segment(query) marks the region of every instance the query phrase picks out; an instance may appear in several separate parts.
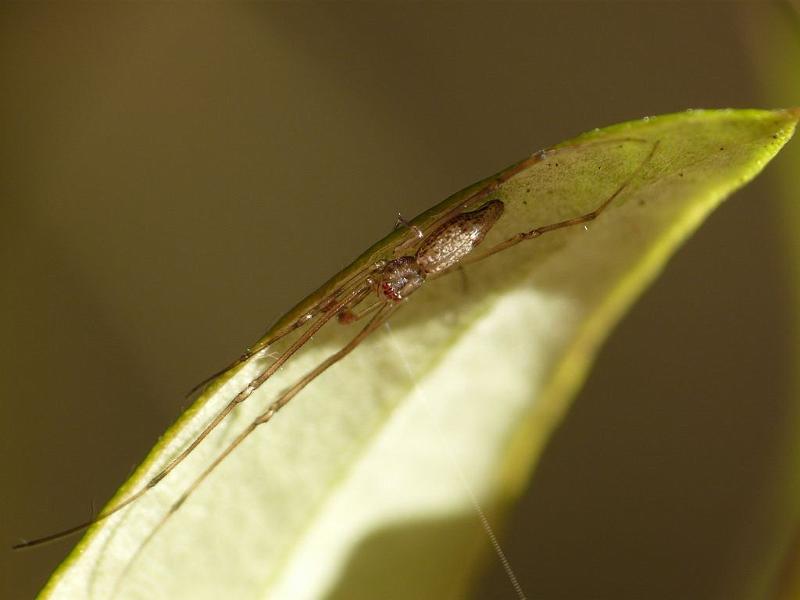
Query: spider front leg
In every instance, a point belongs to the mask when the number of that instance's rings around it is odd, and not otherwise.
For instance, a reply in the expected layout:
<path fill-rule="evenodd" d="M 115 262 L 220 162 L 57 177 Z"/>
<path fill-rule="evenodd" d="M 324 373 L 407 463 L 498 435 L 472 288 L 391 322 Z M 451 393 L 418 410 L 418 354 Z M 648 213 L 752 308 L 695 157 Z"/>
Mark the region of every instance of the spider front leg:
<path fill-rule="evenodd" d="M 301 327 L 319 313 L 316 307 L 292 323 L 280 329 L 262 342 L 251 348 L 247 348 L 241 356 L 231 363 L 210 375 L 195 385 L 186 393 L 186 397 L 191 397 L 199 390 L 211 382 L 229 371 L 238 367 L 246 362 L 251 358 L 297 329 Z"/>
<path fill-rule="evenodd" d="M 362 298 L 372 290 L 373 284 L 368 274 L 383 267 L 383 262 L 378 262 L 369 269 L 362 270 L 355 276 L 347 280 L 348 288 L 338 291 L 336 296 L 330 296 L 317 305 L 324 307 L 321 312 L 309 325 L 307 329 L 260 374 L 223 407 L 193 440 L 189 445 L 173 458 L 141 488 L 111 508 L 102 512 L 93 519 L 55 533 L 14 545 L 13 549 L 27 548 L 60 539 L 83 530 L 117 513 L 143 496 L 160 482 L 191 454 L 198 445 L 240 404 L 246 400 L 301 348 L 332 318 L 341 310 L 353 303 L 355 299 Z M 280 329 L 277 336 L 271 339 L 276 339 L 299 327 L 293 326 L 286 331 Z"/>
<path fill-rule="evenodd" d="M 270 335 L 265 334 L 259 342 L 247 348 L 241 356 L 231 363 L 202 380 L 188 391 L 185 396 L 189 397 L 215 379 L 233 369 L 238 367 L 270 346 L 301 327 L 328 307 L 343 293 L 369 274 L 381 269 L 386 261 L 379 261 L 370 267 L 358 271 L 325 297 L 309 308 L 296 320 L 280 327 Z"/>

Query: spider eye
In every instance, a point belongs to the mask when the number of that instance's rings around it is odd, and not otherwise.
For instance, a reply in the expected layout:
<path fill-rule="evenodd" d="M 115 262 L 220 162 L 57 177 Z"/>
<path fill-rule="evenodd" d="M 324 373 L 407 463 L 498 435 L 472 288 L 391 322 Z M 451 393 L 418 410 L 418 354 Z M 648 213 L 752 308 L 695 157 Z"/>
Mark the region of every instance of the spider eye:
<path fill-rule="evenodd" d="M 425 273 L 417 262 L 413 257 L 402 257 L 388 263 L 384 271 L 383 278 L 379 285 L 379 294 L 388 300 L 395 302 L 401 301 L 422 285 L 425 280 Z"/>

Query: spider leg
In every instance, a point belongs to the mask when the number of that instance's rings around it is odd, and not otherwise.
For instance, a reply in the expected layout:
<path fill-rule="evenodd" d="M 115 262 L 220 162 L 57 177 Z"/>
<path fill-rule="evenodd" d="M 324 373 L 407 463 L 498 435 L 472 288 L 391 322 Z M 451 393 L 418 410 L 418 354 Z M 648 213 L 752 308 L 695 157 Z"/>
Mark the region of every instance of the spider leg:
<path fill-rule="evenodd" d="M 538 237 L 548 232 L 581 224 L 594 220 L 598 216 L 627 188 L 649 162 L 655 153 L 660 142 L 656 141 L 645 158 L 634 171 L 616 190 L 594 209 L 582 215 L 572 218 L 542 226 L 525 232 L 521 232 L 504 241 L 497 244 L 474 256 L 467 256 L 461 263 L 462 265 L 477 262 L 517 244 L 522 241 Z M 451 271 L 449 269 L 441 274 Z"/>
<path fill-rule="evenodd" d="M 386 303 L 386 301 L 379 298 L 367 307 L 360 310 L 355 310 L 364 299 L 374 291 L 374 287 L 362 289 L 362 293 L 354 297 L 352 301 L 339 310 L 338 315 L 338 322 L 343 325 L 348 325 L 361 319 Z"/>
<path fill-rule="evenodd" d="M 385 304 L 385 301 L 378 300 L 364 309 L 357 311 L 346 307 L 339 312 L 338 317 L 339 324 L 347 325 L 357 321 L 363 318 L 384 304 Z"/>
<path fill-rule="evenodd" d="M 565 146 L 552 147 L 538 151 L 529 157 L 510 167 L 493 178 L 482 187 L 446 212 L 428 227 L 424 237 L 414 237 L 401 242 L 394 250 L 395 256 L 399 256 L 410 251 L 416 246 L 422 243 L 429 234 L 435 232 L 440 226 L 478 202 L 495 192 L 500 186 L 522 171 L 545 159 L 552 154 L 560 151 L 577 149 L 589 146 L 626 142 L 651 143 L 647 140 L 633 137 L 623 137 L 607 140 L 579 142 Z M 410 223 L 405 223 L 410 227 Z"/>
<path fill-rule="evenodd" d="M 222 408 L 191 443 L 169 462 L 141 488 L 115 506 L 103 512 L 92 519 L 58 532 L 14 545 L 11 549 L 20 549 L 35 546 L 59 539 L 83 530 L 107 518 L 133 503 L 153 488 L 186 458 L 238 404 L 243 402 L 264 383 L 293 355 L 307 342 L 333 317 L 346 306 L 352 306 L 355 299 L 363 299 L 367 292 L 372 290 L 372 280 L 368 275 L 358 286 L 354 286 L 343 297 L 333 304 L 326 307 L 323 311 L 296 340 L 259 375 Z"/>
<path fill-rule="evenodd" d="M 155 535 L 207 477 L 259 426 L 269 422 L 281 408 L 285 406 L 301 391 L 310 383 L 326 370 L 349 354 L 367 337 L 374 331 L 385 323 L 398 306 L 384 302 L 378 311 L 360 331 L 344 346 L 329 356 L 274 400 L 264 412 L 259 415 L 237 436 L 230 443 L 197 477 L 173 504 L 155 526 L 137 549 L 118 579 L 117 586 L 126 576 L 130 568 Z"/>
<path fill-rule="evenodd" d="M 304 325 L 307 321 L 319 312 L 313 309 L 292 323 L 279 330 L 274 334 L 253 348 L 249 348 L 237 359 L 223 368 L 210 375 L 195 385 L 186 393 L 186 397 L 191 397 L 202 388 L 220 376 L 233 369 L 241 365 L 258 353 L 281 339 L 293 331 Z"/>
<path fill-rule="evenodd" d="M 359 271 L 345 281 L 337 288 L 310 308 L 299 318 L 281 327 L 268 337 L 262 336 L 261 340 L 251 347 L 247 348 L 243 354 L 233 362 L 204 379 L 191 388 L 185 395 L 189 398 L 196 392 L 218 377 L 243 364 L 248 360 L 292 332 L 306 324 L 310 320 L 321 312 L 355 281 L 359 280 L 370 273 L 374 272 L 382 266 L 384 262 L 380 261 L 374 265 Z"/>

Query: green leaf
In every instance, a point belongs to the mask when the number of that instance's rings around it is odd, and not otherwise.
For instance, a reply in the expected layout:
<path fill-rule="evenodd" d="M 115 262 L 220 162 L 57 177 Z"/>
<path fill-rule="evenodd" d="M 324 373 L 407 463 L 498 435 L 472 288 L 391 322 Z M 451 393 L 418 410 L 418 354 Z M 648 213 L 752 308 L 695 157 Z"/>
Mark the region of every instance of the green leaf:
<path fill-rule="evenodd" d="M 378 329 L 348 357 L 315 380 L 269 423 L 258 429 L 210 475 L 160 529 L 154 529 L 178 497 L 235 436 L 281 392 L 352 337 L 362 326 L 329 323 L 264 386 L 232 413 L 179 467 L 137 502 L 93 527 L 50 581 L 42 596 L 49 598 L 347 598 L 438 598 L 464 595 L 476 567 L 491 549 L 473 500 L 494 526 L 527 483 L 541 450 L 566 409 L 603 337 L 679 245 L 719 202 L 758 173 L 792 135 L 800 111 L 697 110 L 622 124 L 586 134 L 552 149 L 542 161 L 526 166 L 490 196 L 502 199 L 507 210 L 483 243 L 486 248 L 519 232 L 591 211 L 634 174 L 630 184 L 595 222 L 546 234 L 466 267 L 463 272 L 429 281 L 392 316 L 390 328 Z M 222 376 L 172 427 L 110 504 L 110 508 L 137 490 L 188 444 L 216 413 L 270 361 L 262 356 Z M 384 257 L 413 233 L 404 227 L 377 244 L 278 323 L 293 322 L 350 275 Z M 462 191 L 413 221 L 424 228 L 484 183 Z M 278 352 L 290 342 L 283 340 L 268 350 Z"/>

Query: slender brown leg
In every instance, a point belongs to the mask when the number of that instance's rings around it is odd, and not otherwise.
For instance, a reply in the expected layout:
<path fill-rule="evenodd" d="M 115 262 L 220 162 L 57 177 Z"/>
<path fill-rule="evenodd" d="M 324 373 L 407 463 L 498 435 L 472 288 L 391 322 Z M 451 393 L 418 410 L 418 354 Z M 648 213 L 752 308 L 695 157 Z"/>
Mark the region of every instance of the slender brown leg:
<path fill-rule="evenodd" d="M 364 309 L 355 311 L 356 307 L 374 290 L 370 289 L 364 291 L 364 296 L 355 297 L 353 301 L 338 312 L 338 322 L 343 325 L 347 325 L 357 321 L 363 318 L 384 304 L 386 302 L 379 299 Z"/>
<path fill-rule="evenodd" d="M 317 313 L 311 312 L 277 332 L 262 343 L 253 348 L 249 348 L 237 359 L 223 368 L 210 375 L 195 385 L 186 393 L 186 397 L 191 397 L 198 391 L 215 379 L 227 372 L 243 364 L 257 353 L 278 341 L 304 324 Z"/>
<path fill-rule="evenodd" d="M 384 302 L 378 300 L 370 305 L 366 308 L 358 311 L 354 310 L 347 310 L 349 311 L 339 313 L 339 323 L 345 325 L 353 323 L 360 320 L 380 307 Z"/>
<path fill-rule="evenodd" d="M 573 218 L 539 227 L 526 232 L 521 232 L 475 256 L 468 256 L 462 261 L 461 265 L 477 262 L 517 244 L 522 241 L 539 237 L 545 233 L 585 223 L 593 220 L 621 194 L 638 175 L 653 156 L 660 142 L 656 141 L 647 156 L 639 165 L 635 171 L 607 198 L 601 204 L 591 211 L 582 215 Z"/>
<path fill-rule="evenodd" d="M 27 548 L 59 539 L 83 530 L 107 518 L 133 503 L 154 487 L 187 457 L 236 406 L 244 401 L 264 383 L 326 323 L 344 307 L 352 303 L 355 298 L 363 297 L 363 291 L 372 289 L 371 279 L 367 278 L 359 287 L 355 288 L 333 305 L 329 307 L 310 324 L 309 328 L 264 371 L 252 381 L 223 408 L 191 443 L 190 445 L 169 461 L 165 467 L 149 480 L 145 486 L 115 506 L 92 519 L 69 528 L 46 536 L 14 545 L 13 549 Z"/>
<path fill-rule="evenodd" d="M 519 172 L 544 159 L 545 151 L 540 151 L 497 176 L 480 189 L 449 210 L 428 227 L 425 236 L 421 238 L 417 236 L 413 237 L 398 245 L 395 249 L 395 255 L 399 256 L 410 251 L 416 245 L 420 244 L 428 234 L 436 231 L 439 227 L 467 209 L 472 204 L 483 199 L 495 191 L 505 182 Z"/>
<path fill-rule="evenodd" d="M 434 232 L 443 224 L 451 219 L 456 215 L 466 210 L 472 205 L 492 194 L 503 184 L 522 171 L 543 160 L 551 154 L 555 152 L 580 148 L 587 146 L 602 145 L 613 143 L 627 142 L 650 143 L 642 138 L 623 137 L 609 140 L 589 141 L 565 146 L 546 149 L 535 153 L 526 159 L 502 172 L 483 187 L 452 208 L 428 227 L 425 237 L 430 233 Z M 416 244 L 421 243 L 420 239 L 412 238 L 398 245 L 395 251 L 395 255 L 399 255 L 410 250 Z"/>
<path fill-rule="evenodd" d="M 344 291 L 355 282 L 382 267 L 383 263 L 377 263 L 371 267 L 358 271 L 325 298 L 312 307 L 309 311 L 293 322 L 281 328 L 272 335 L 249 348 L 237 359 L 225 367 L 210 375 L 194 386 L 185 395 L 189 397 L 219 376 L 241 365 L 260 352 L 302 326 L 322 311 Z"/>
<path fill-rule="evenodd" d="M 143 550 L 167 521 L 180 507 L 198 487 L 257 427 L 270 421 L 280 409 L 287 405 L 292 399 L 310 383 L 331 366 L 345 357 L 351 352 L 367 337 L 388 319 L 397 307 L 384 302 L 379 310 L 361 330 L 343 347 L 328 357 L 284 392 L 262 413 L 255 418 L 202 472 L 173 504 L 141 544 L 121 575 L 117 585 L 124 579 L 129 570 Z"/>

